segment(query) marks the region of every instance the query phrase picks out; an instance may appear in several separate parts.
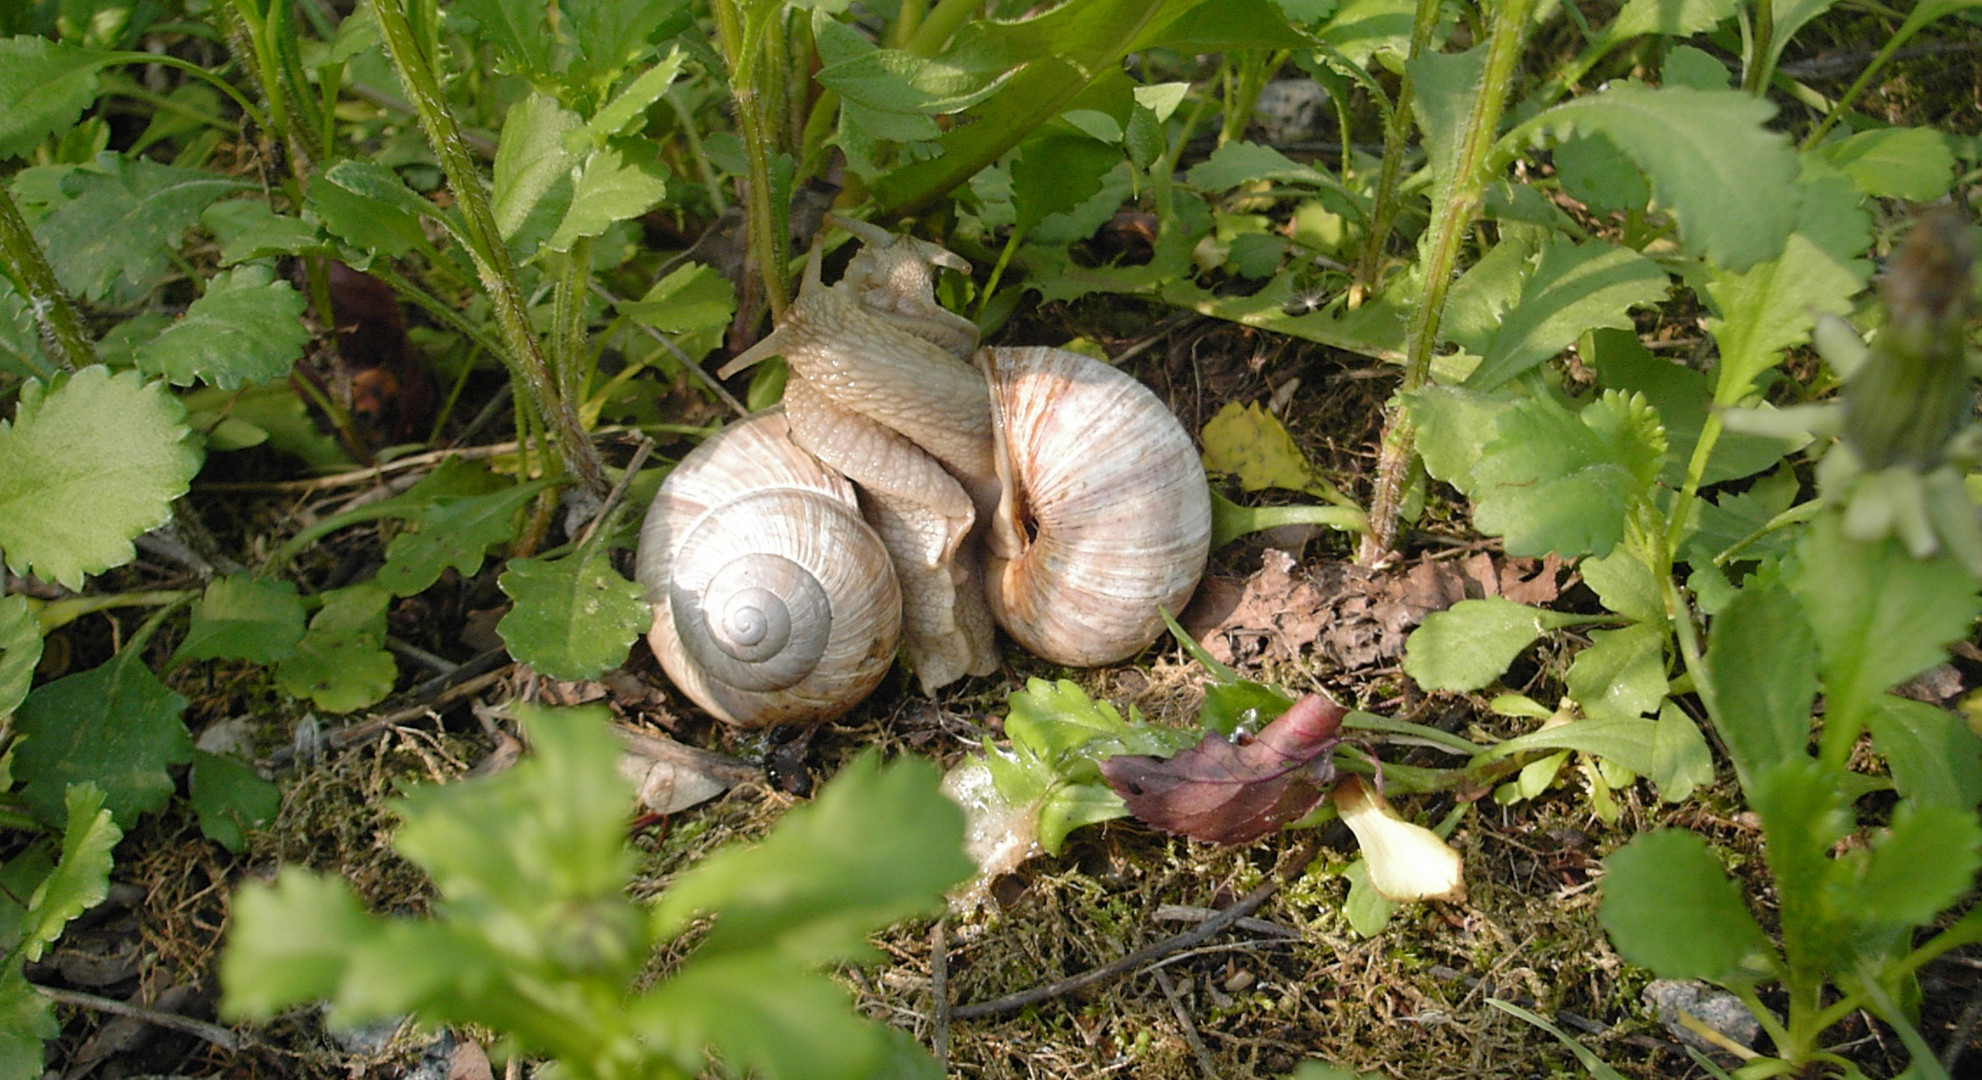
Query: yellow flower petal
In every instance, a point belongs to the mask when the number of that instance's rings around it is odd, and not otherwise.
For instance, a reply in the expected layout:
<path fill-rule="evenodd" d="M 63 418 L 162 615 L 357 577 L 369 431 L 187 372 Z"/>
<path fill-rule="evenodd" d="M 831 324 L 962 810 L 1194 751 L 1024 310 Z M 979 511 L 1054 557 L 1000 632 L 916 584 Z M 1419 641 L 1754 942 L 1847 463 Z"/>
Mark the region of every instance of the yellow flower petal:
<path fill-rule="evenodd" d="M 1399 818 L 1379 793 L 1359 776 L 1348 776 L 1333 789 L 1330 796 L 1340 816 L 1357 837 L 1368 866 L 1371 885 L 1380 896 L 1393 901 L 1408 902 L 1432 899 L 1463 899 L 1464 891 L 1461 856 L 1433 831 Z"/>

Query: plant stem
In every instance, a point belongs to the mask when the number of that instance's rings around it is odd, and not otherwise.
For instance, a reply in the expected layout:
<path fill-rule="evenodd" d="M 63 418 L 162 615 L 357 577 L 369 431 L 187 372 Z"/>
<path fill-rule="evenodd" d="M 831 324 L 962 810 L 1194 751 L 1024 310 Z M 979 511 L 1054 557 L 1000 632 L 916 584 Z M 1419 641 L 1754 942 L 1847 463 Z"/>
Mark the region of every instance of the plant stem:
<path fill-rule="evenodd" d="M 553 432 L 566 469 L 588 490 L 602 497 L 609 489 L 601 463 L 571 402 L 562 394 L 540 340 L 530 325 L 527 308 L 507 249 L 494 220 L 487 190 L 453 112 L 446 104 L 432 60 L 420 49 L 404 10 L 393 0 L 370 0 L 384 39 L 386 50 L 446 175 L 462 216 L 470 254 L 482 284 L 490 298 L 507 348 L 504 352 L 513 373 L 520 377 L 548 429 Z"/>
<path fill-rule="evenodd" d="M 1534 0 L 1507 0 L 1496 7 L 1481 82 L 1475 89 L 1465 132 L 1457 149 L 1450 187 L 1433 217 L 1425 245 L 1422 266 L 1423 290 L 1407 328 L 1405 369 L 1397 399 L 1421 388 L 1427 381 L 1443 308 L 1463 241 L 1478 214 L 1489 175 L 1486 169 Z M 1377 479 L 1369 515 L 1369 528 L 1359 549 L 1358 562 L 1369 567 L 1390 558 L 1396 539 L 1403 495 L 1416 460 L 1413 423 L 1400 401 L 1392 406 L 1380 450 Z"/>
<path fill-rule="evenodd" d="M 1762 96 L 1773 76 L 1773 47 L 1774 25 L 1772 0 L 1753 0 L 1752 30 L 1750 36 L 1750 50 L 1743 76 L 1743 90 L 1755 96 Z"/>
<path fill-rule="evenodd" d="M 1375 290 L 1384 248 L 1396 216 L 1402 161 L 1409 138 L 1413 109 L 1413 90 L 1410 63 L 1428 49 L 1437 24 L 1440 7 L 1438 0 L 1419 0 L 1415 13 L 1407 62 L 1401 75 L 1396 101 L 1390 110 L 1386 128 L 1384 150 L 1370 221 L 1363 248 L 1354 270 L 1351 287 L 1357 300 Z M 1345 152 L 1342 167 L 1347 168 L 1348 158 Z"/>
<path fill-rule="evenodd" d="M 745 210 L 748 252 L 760 275 L 774 322 L 782 318 L 787 300 L 784 248 L 788 231 L 788 205 L 776 196 L 772 183 L 772 135 L 783 119 L 776 112 L 775 95 L 765 93 L 766 80 L 761 70 L 769 46 L 765 39 L 776 19 L 763 3 L 750 0 L 712 0 L 720 42 L 730 69 L 730 82 L 746 154 Z"/>
<path fill-rule="evenodd" d="M 50 353 L 55 365 L 35 372 L 44 382 L 53 379 L 59 371 L 72 371 L 96 362 L 95 350 L 74 309 L 5 184 L 0 184 L 0 253 L 29 304 L 39 328 L 44 349 Z"/>

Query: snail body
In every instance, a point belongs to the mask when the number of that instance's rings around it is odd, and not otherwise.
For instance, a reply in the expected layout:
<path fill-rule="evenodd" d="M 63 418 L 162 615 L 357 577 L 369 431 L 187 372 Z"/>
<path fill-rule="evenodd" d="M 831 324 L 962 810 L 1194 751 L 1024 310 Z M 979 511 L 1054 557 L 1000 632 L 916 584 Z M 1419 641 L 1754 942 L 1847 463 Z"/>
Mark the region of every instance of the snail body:
<path fill-rule="evenodd" d="M 772 411 L 729 426 L 684 457 L 665 481 L 642 526 L 637 575 L 656 614 L 648 643 L 670 678 L 690 698 L 721 720 L 747 727 L 811 721 L 843 713 L 871 693 L 893 664 L 899 638 L 901 599 L 887 551 L 861 516 L 853 485 L 791 442 L 784 414 Z"/>
<path fill-rule="evenodd" d="M 1163 611 L 1181 611 L 1205 566 L 1211 531 L 1209 490 L 1192 440 L 1159 398 L 1132 377 L 1088 356 L 1053 348 L 976 348 L 975 326 L 936 305 L 932 289 L 936 266 L 968 267 L 939 246 L 844 221 L 866 244 L 837 284 L 823 286 L 815 247 L 798 296 L 773 332 L 720 371 L 725 376 L 772 355 L 785 357 L 791 372 L 774 442 L 799 450 L 820 473 L 860 488 L 859 503 L 894 572 L 884 589 L 899 611 L 902 650 L 926 692 L 999 666 L 992 618 L 1027 650 L 1054 662 L 1086 667 L 1126 659 L 1163 633 Z M 745 714 L 701 670 L 677 674 L 694 656 L 670 637 L 699 625 L 674 613 L 684 589 L 669 582 L 681 573 L 670 559 L 648 554 L 678 529 L 657 523 L 710 509 L 697 484 L 669 477 L 643 531 L 639 576 L 658 612 L 652 645 L 678 686 L 713 713 L 737 723 L 799 722 L 809 717 L 784 705 Z M 730 440 L 730 431 L 760 423 L 754 417 L 697 449 L 675 470 L 711 470 L 745 487 L 748 468 L 724 462 L 765 452 L 750 439 Z M 891 638 L 877 636 L 845 651 L 872 661 L 895 648 Z M 871 688 L 881 676 L 868 667 L 844 685 Z M 820 720 L 849 708 L 856 698 L 809 715 Z M 837 543 L 852 543 L 829 509 Z"/>

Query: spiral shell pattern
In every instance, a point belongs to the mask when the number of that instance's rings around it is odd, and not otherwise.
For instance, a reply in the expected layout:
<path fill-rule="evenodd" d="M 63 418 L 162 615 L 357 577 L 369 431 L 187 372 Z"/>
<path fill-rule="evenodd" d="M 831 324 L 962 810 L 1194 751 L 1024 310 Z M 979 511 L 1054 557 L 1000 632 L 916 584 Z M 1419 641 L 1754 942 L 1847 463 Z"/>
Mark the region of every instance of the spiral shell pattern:
<path fill-rule="evenodd" d="M 643 526 L 637 575 L 657 616 L 648 640 L 668 675 L 683 692 L 718 718 L 744 726 L 815 722 L 841 714 L 869 694 L 892 666 L 899 638 L 901 597 L 888 557 L 872 529 L 861 519 L 852 486 L 791 443 L 782 413 L 766 413 L 729 427 L 684 458 L 663 485 Z"/>

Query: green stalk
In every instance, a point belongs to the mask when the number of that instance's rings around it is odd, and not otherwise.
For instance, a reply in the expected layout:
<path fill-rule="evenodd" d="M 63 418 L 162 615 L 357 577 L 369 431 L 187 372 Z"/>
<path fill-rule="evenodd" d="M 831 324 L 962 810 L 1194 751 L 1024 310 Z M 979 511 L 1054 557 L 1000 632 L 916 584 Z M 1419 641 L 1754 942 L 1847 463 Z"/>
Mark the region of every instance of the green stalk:
<path fill-rule="evenodd" d="M 1744 72 L 1742 89 L 1752 95 L 1762 96 L 1772 78 L 1774 65 L 1772 56 L 1774 31 L 1773 0 L 1753 0 L 1752 30 L 1749 36 L 1750 52 Z"/>
<path fill-rule="evenodd" d="M 1436 208 L 1424 248 L 1423 293 L 1412 312 L 1406 339 L 1406 363 L 1398 397 L 1419 390 L 1427 381 L 1443 309 L 1461 247 L 1480 210 L 1489 174 L 1487 167 L 1534 0 L 1507 0 L 1496 7 L 1482 81 L 1475 91 L 1465 133 L 1458 149 L 1452 183 L 1442 206 Z M 1357 556 L 1362 565 L 1373 565 L 1389 557 L 1396 538 L 1403 496 L 1416 459 L 1413 423 L 1401 405 L 1393 407 L 1381 445 L 1376 484 L 1369 515 L 1369 528 Z"/>
<path fill-rule="evenodd" d="M 541 342 L 529 323 L 527 307 L 506 247 L 493 218 L 488 193 L 455 115 L 446 104 L 432 60 L 419 46 L 406 13 L 394 0 L 369 0 L 381 28 L 388 57 L 408 94 L 424 131 L 441 164 L 462 215 L 469 252 L 483 286 L 491 300 L 506 347 L 504 354 L 513 375 L 520 378 L 553 437 L 565 466 L 587 490 L 603 496 L 609 487 L 600 461 L 571 402 L 562 395 Z"/>
<path fill-rule="evenodd" d="M 906 50 L 914 55 L 928 57 L 936 55 L 962 25 L 984 7 L 980 0 L 938 0 L 933 9 L 923 16 L 912 34 L 907 35 Z"/>
<path fill-rule="evenodd" d="M 1385 147 L 1365 243 L 1353 273 L 1351 289 L 1359 296 L 1375 290 L 1384 248 L 1397 213 L 1402 161 L 1410 135 L 1413 110 L 1413 88 L 1408 60 L 1400 77 L 1397 99 L 1389 113 L 1385 134 Z M 1439 0 L 1419 0 L 1415 12 L 1408 59 L 1415 60 L 1428 48 L 1437 24 L 1440 8 Z M 1345 149 L 1342 168 L 1347 169 L 1349 158 Z"/>
<path fill-rule="evenodd" d="M 94 347 L 74 309 L 5 184 L 0 184 L 0 252 L 35 316 L 45 349 L 51 352 L 55 366 L 35 372 L 45 383 L 62 371 L 71 371 L 97 362 Z"/>
<path fill-rule="evenodd" d="M 765 78 L 762 69 L 775 6 L 758 0 L 712 0 L 720 43 L 730 70 L 730 82 L 746 154 L 746 183 L 745 202 L 748 254 L 756 264 L 774 321 L 782 318 L 788 298 L 785 274 L 784 239 L 788 233 L 788 205 L 773 197 L 771 168 L 774 131 L 783 123 Z"/>

